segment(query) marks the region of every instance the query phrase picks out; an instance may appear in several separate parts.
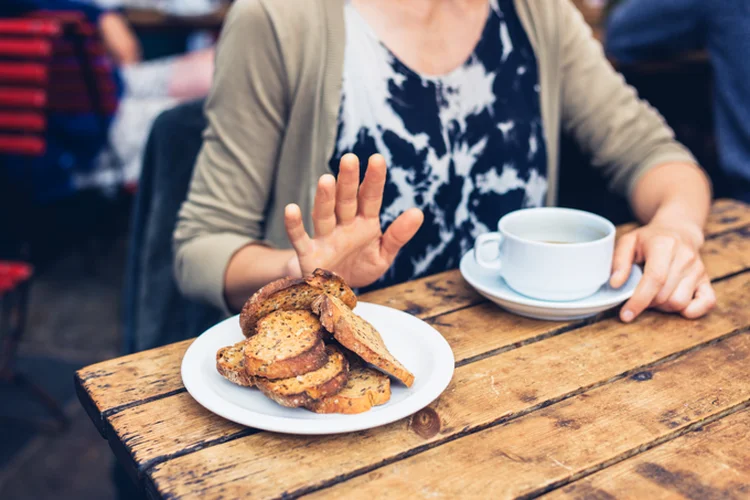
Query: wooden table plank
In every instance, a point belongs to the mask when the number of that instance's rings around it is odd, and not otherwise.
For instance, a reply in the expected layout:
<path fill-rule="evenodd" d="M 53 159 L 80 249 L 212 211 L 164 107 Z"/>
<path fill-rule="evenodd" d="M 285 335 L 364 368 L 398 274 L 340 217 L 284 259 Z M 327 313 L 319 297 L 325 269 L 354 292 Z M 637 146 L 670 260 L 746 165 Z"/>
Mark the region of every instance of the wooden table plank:
<path fill-rule="evenodd" d="M 615 465 L 545 496 L 548 500 L 569 500 L 632 498 L 646 498 L 655 500 L 679 497 L 691 499 L 731 499 L 750 498 L 750 410 L 744 410 L 724 418 Z"/>
<path fill-rule="evenodd" d="M 75 385 L 79 398 L 87 413 L 99 430 L 104 434 L 104 419 L 109 414 L 137 403 L 142 403 L 157 397 L 161 397 L 184 390 L 179 369 L 179 363 L 193 339 L 155 349 L 141 352 L 88 366 L 75 373 Z"/>
<path fill-rule="evenodd" d="M 703 423 L 707 423 L 750 405 L 750 387 L 747 364 L 750 353 L 750 333 L 744 333 L 632 377 L 624 379 L 536 412 L 518 420 L 441 446 L 344 483 L 313 496 L 326 497 L 372 497 L 386 490 L 392 498 L 453 497 L 494 498 L 529 498 L 636 454 L 643 450 L 679 436 Z"/>
<path fill-rule="evenodd" d="M 714 202 L 706 227 L 706 234 L 710 236 L 727 231 L 741 228 L 746 226 L 750 221 L 750 210 L 747 204 L 734 200 L 725 199 Z"/>
<path fill-rule="evenodd" d="M 497 353 L 521 343 L 537 340 L 586 323 L 556 324 L 531 320 L 511 315 L 500 315 L 494 305 L 484 303 L 469 287 L 456 270 L 389 289 L 392 295 L 380 292 L 363 296 L 362 300 L 378 303 L 389 302 L 390 306 L 404 310 L 413 309 L 416 300 L 423 304 L 421 314 L 441 332 L 450 343 L 459 365 L 474 357 Z M 96 364 L 80 370 L 76 375 L 79 397 L 98 428 L 104 433 L 106 416 L 138 403 L 184 391 L 179 368 L 183 356 L 192 339 L 167 346 Z M 703 250 L 704 260 L 711 278 L 721 278 L 750 268 L 750 229 L 746 226 L 738 230 L 707 240 Z M 476 305 L 471 314 L 444 313 L 452 300 L 458 310 Z M 725 226 L 717 222 L 711 226 L 718 229 Z"/>
<path fill-rule="evenodd" d="M 370 431 L 334 437 L 310 438 L 262 433 L 240 438 L 156 465 L 149 474 L 155 488 L 164 496 L 205 496 L 254 494 L 263 497 L 273 497 L 325 486 L 420 451 L 523 415 L 669 358 L 674 355 L 730 335 L 750 324 L 750 274 L 743 274 L 718 284 L 716 288 L 721 304 L 714 313 L 699 321 L 681 320 L 665 314 L 649 313 L 636 323 L 627 325 L 610 319 L 457 368 L 450 386 L 435 403 L 412 418 Z M 168 399 L 149 403 L 153 416 L 167 409 Z M 175 431 L 183 426 L 204 425 L 194 420 L 175 421 Z M 133 452 L 141 459 L 153 451 L 137 447 Z M 128 418 L 124 412 L 112 417 L 115 427 L 122 428 L 116 421 Z M 149 423 L 140 420 L 135 425 L 142 429 Z M 206 478 L 198 483 L 193 477 Z M 157 448 L 152 436 L 151 447 Z"/>

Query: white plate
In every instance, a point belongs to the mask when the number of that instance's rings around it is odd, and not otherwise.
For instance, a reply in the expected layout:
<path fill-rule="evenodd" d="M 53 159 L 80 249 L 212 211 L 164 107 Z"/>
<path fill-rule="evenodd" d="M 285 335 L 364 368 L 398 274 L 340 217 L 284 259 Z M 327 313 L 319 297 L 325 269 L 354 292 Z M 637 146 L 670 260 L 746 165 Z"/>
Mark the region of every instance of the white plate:
<path fill-rule="evenodd" d="M 619 305 L 631 297 L 642 276 L 641 268 L 634 265 L 629 280 L 620 289 L 614 289 L 607 285 L 603 286 L 598 292 L 591 296 L 583 299 L 572 301 L 546 301 L 534 299 L 520 294 L 509 287 L 497 271 L 490 271 L 483 268 L 476 262 L 473 248 L 463 256 L 460 265 L 460 271 L 465 280 L 482 295 L 512 313 L 536 319 L 556 321 L 568 321 L 590 317 Z"/>
<path fill-rule="evenodd" d="M 390 401 L 367 412 L 354 415 L 332 414 L 319 415 L 304 409 L 285 408 L 272 401 L 256 389 L 238 386 L 224 379 L 217 371 L 215 365 L 216 353 L 218 349 L 243 339 L 237 316 L 230 317 L 201 334 L 190 346 L 184 356 L 181 369 L 183 382 L 190 395 L 200 404 L 213 413 L 240 424 L 272 432 L 313 435 L 352 432 L 384 425 L 409 416 L 433 402 L 448 386 L 454 370 L 454 357 L 450 346 L 438 331 L 419 319 L 404 312 L 383 306 L 360 302 L 354 310 L 378 329 L 388 349 L 415 377 L 415 383 L 409 389 L 392 377 L 391 384 L 392 395 Z"/>

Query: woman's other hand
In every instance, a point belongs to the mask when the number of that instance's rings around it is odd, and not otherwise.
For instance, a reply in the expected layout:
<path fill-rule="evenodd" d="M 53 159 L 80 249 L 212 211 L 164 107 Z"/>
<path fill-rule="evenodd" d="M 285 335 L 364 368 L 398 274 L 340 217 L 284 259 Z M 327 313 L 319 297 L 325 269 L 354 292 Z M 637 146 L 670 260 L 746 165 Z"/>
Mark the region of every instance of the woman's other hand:
<path fill-rule="evenodd" d="M 141 60 L 141 49 L 139 41 L 130 27 L 127 21 L 121 14 L 114 12 L 106 12 L 99 17 L 99 28 L 103 43 L 114 60 L 119 65 L 124 65 L 136 63 Z"/>
<path fill-rule="evenodd" d="M 644 275 L 631 298 L 621 309 L 620 316 L 623 321 L 630 322 L 643 312 L 648 306 L 667 312 L 679 313 L 686 318 L 695 319 L 707 314 L 715 305 L 716 297 L 709 278 L 699 254 L 699 250 L 703 242 L 703 233 L 699 227 L 688 225 L 668 225 L 653 222 L 645 226 L 625 235 L 618 241 L 613 262 L 613 272 L 610 283 L 613 287 L 620 287 L 627 281 L 633 263 L 645 263 Z"/>
<path fill-rule="evenodd" d="M 419 209 L 411 208 L 399 216 L 383 234 L 381 230 L 380 212 L 386 178 L 386 164 L 382 155 L 374 155 L 370 158 L 364 180 L 360 186 L 359 161 L 355 155 L 347 154 L 341 159 L 338 180 L 331 175 L 325 175 L 319 180 L 313 211 L 314 237 L 310 237 L 303 226 L 301 209 L 295 204 L 286 206 L 285 221 L 288 235 L 297 255 L 289 261 L 289 273 L 298 276 L 309 274 L 317 268 L 325 268 L 342 276 L 350 286 L 357 288 L 369 285 L 381 277 L 391 265 L 400 249 L 415 235 L 423 221 L 423 214 Z"/>

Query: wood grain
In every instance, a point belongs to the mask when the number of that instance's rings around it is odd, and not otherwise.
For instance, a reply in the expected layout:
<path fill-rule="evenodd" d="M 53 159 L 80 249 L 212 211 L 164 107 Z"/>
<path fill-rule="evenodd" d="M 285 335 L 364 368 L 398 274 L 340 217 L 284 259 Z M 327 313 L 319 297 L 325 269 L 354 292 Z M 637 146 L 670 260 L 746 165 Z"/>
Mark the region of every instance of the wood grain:
<path fill-rule="evenodd" d="M 111 411 L 178 391 L 183 389 L 179 367 L 179 363 L 192 340 L 187 340 L 159 348 L 141 352 L 88 366 L 76 372 L 75 381 L 79 398 L 100 432 L 104 433 L 104 416 Z"/>
<path fill-rule="evenodd" d="M 700 499 L 735 499 L 750 498 L 750 410 L 744 410 L 682 436 L 569 485 L 543 497 L 550 500 L 570 500 L 627 498 L 656 500 L 673 498 Z"/>
<path fill-rule="evenodd" d="M 708 422 L 750 405 L 750 387 L 747 362 L 750 356 L 750 334 L 745 333 L 687 355 L 643 373 L 588 392 L 572 399 L 549 407 L 512 422 L 455 441 L 380 469 L 315 495 L 319 497 L 372 497 L 383 491 L 392 492 L 391 498 L 529 498 L 578 476 L 585 475 L 682 434 L 696 423 Z"/>
<path fill-rule="evenodd" d="M 245 437 L 199 451 L 155 466 L 149 474 L 154 486 L 162 495 L 215 497 L 219 495 L 273 497 L 323 486 L 376 467 L 381 464 L 524 414 L 574 395 L 618 377 L 735 332 L 750 324 L 750 311 L 746 306 L 750 298 L 750 275 L 743 274 L 716 285 L 717 293 L 722 303 L 716 312 L 701 320 L 693 322 L 658 313 L 649 313 L 636 323 L 625 325 L 614 319 L 607 320 L 460 367 L 456 371 L 451 385 L 427 412 L 440 421 L 439 432 L 427 438 L 413 431 L 409 419 L 378 429 L 336 437 L 310 438 L 263 433 Z M 152 403 L 155 413 L 168 399 Z M 146 451 L 135 449 L 136 456 L 146 457 Z M 190 479 L 193 475 L 204 478 L 199 484 Z"/>
<path fill-rule="evenodd" d="M 452 270 L 365 294 L 358 298 L 363 301 L 376 303 L 406 312 L 422 319 L 433 317 L 486 301 L 465 282 L 458 271 Z"/>
<path fill-rule="evenodd" d="M 415 300 L 424 305 L 418 313 L 443 334 L 449 342 L 459 363 L 498 350 L 505 349 L 518 343 L 540 338 L 570 328 L 571 324 L 553 324 L 498 313 L 496 306 L 484 302 L 470 290 L 458 271 L 450 271 L 435 276 L 363 296 L 362 300 L 389 305 L 404 310 L 414 309 Z M 178 368 L 185 351 L 192 341 L 188 340 L 160 348 L 96 364 L 80 370 L 77 375 L 82 400 L 91 399 L 91 416 L 103 432 L 102 414 L 114 412 L 119 408 L 183 390 Z M 708 274 L 713 278 L 727 276 L 750 268 L 750 229 L 744 228 L 708 240 L 702 251 Z M 470 314 L 461 314 L 461 310 L 472 306 L 476 305 Z M 457 312 L 445 313 L 452 301 Z M 445 291 L 453 288 L 457 290 L 456 294 Z M 716 227 L 725 227 L 717 222 Z"/>

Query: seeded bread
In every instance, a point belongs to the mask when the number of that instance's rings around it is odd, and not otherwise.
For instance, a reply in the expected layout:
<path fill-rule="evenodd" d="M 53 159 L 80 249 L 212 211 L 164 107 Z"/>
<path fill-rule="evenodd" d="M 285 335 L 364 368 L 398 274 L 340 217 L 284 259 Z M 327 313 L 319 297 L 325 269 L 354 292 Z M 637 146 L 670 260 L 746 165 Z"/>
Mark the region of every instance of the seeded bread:
<path fill-rule="evenodd" d="M 257 330 L 256 325 L 261 318 L 274 311 L 281 310 L 310 310 L 312 301 L 322 292 L 330 294 L 339 298 L 350 308 L 354 308 L 357 301 L 355 294 L 342 278 L 332 272 L 317 268 L 311 275 L 301 279 L 285 278 L 270 283 L 259 290 L 245 303 L 240 314 L 240 325 L 244 335 L 248 337 L 254 335 Z"/>
<path fill-rule="evenodd" d="M 379 369 L 392 375 L 404 383 L 408 388 L 414 383 L 414 375 L 407 370 L 388 350 L 379 333 L 370 323 L 356 314 L 339 299 L 329 295 L 320 295 L 312 305 L 313 312 L 319 315 L 321 324 L 334 335 L 335 339 L 345 347 L 358 355 L 364 360 Z"/>
<path fill-rule="evenodd" d="M 390 380 L 387 376 L 375 370 L 368 368 L 351 368 L 348 381 L 343 389 L 335 395 L 326 397 L 306 404 L 307 408 L 317 413 L 333 413 L 354 414 L 369 411 L 372 407 L 385 404 L 391 397 Z"/>
<path fill-rule="evenodd" d="M 311 311 L 295 310 L 291 311 L 276 311 L 262 318 L 257 325 L 257 333 L 246 341 L 244 348 L 245 365 L 248 375 L 275 380 L 295 377 L 321 368 L 326 362 L 328 358 L 322 338 L 323 334 L 319 320 Z"/>
<path fill-rule="evenodd" d="M 277 380 L 257 379 L 256 385 L 266 396 L 283 406 L 290 407 L 301 407 L 310 405 L 316 400 L 335 395 L 346 385 L 349 375 L 349 366 L 345 357 L 337 347 L 329 345 L 326 349 L 327 357 L 327 363 L 317 370 L 292 378 Z"/>
<path fill-rule="evenodd" d="M 216 359 L 216 363 L 217 371 L 224 377 L 237 385 L 250 387 L 254 385 L 253 377 L 248 375 L 245 368 L 244 347 L 246 339 L 233 345 L 224 347 L 217 352 Z"/>

